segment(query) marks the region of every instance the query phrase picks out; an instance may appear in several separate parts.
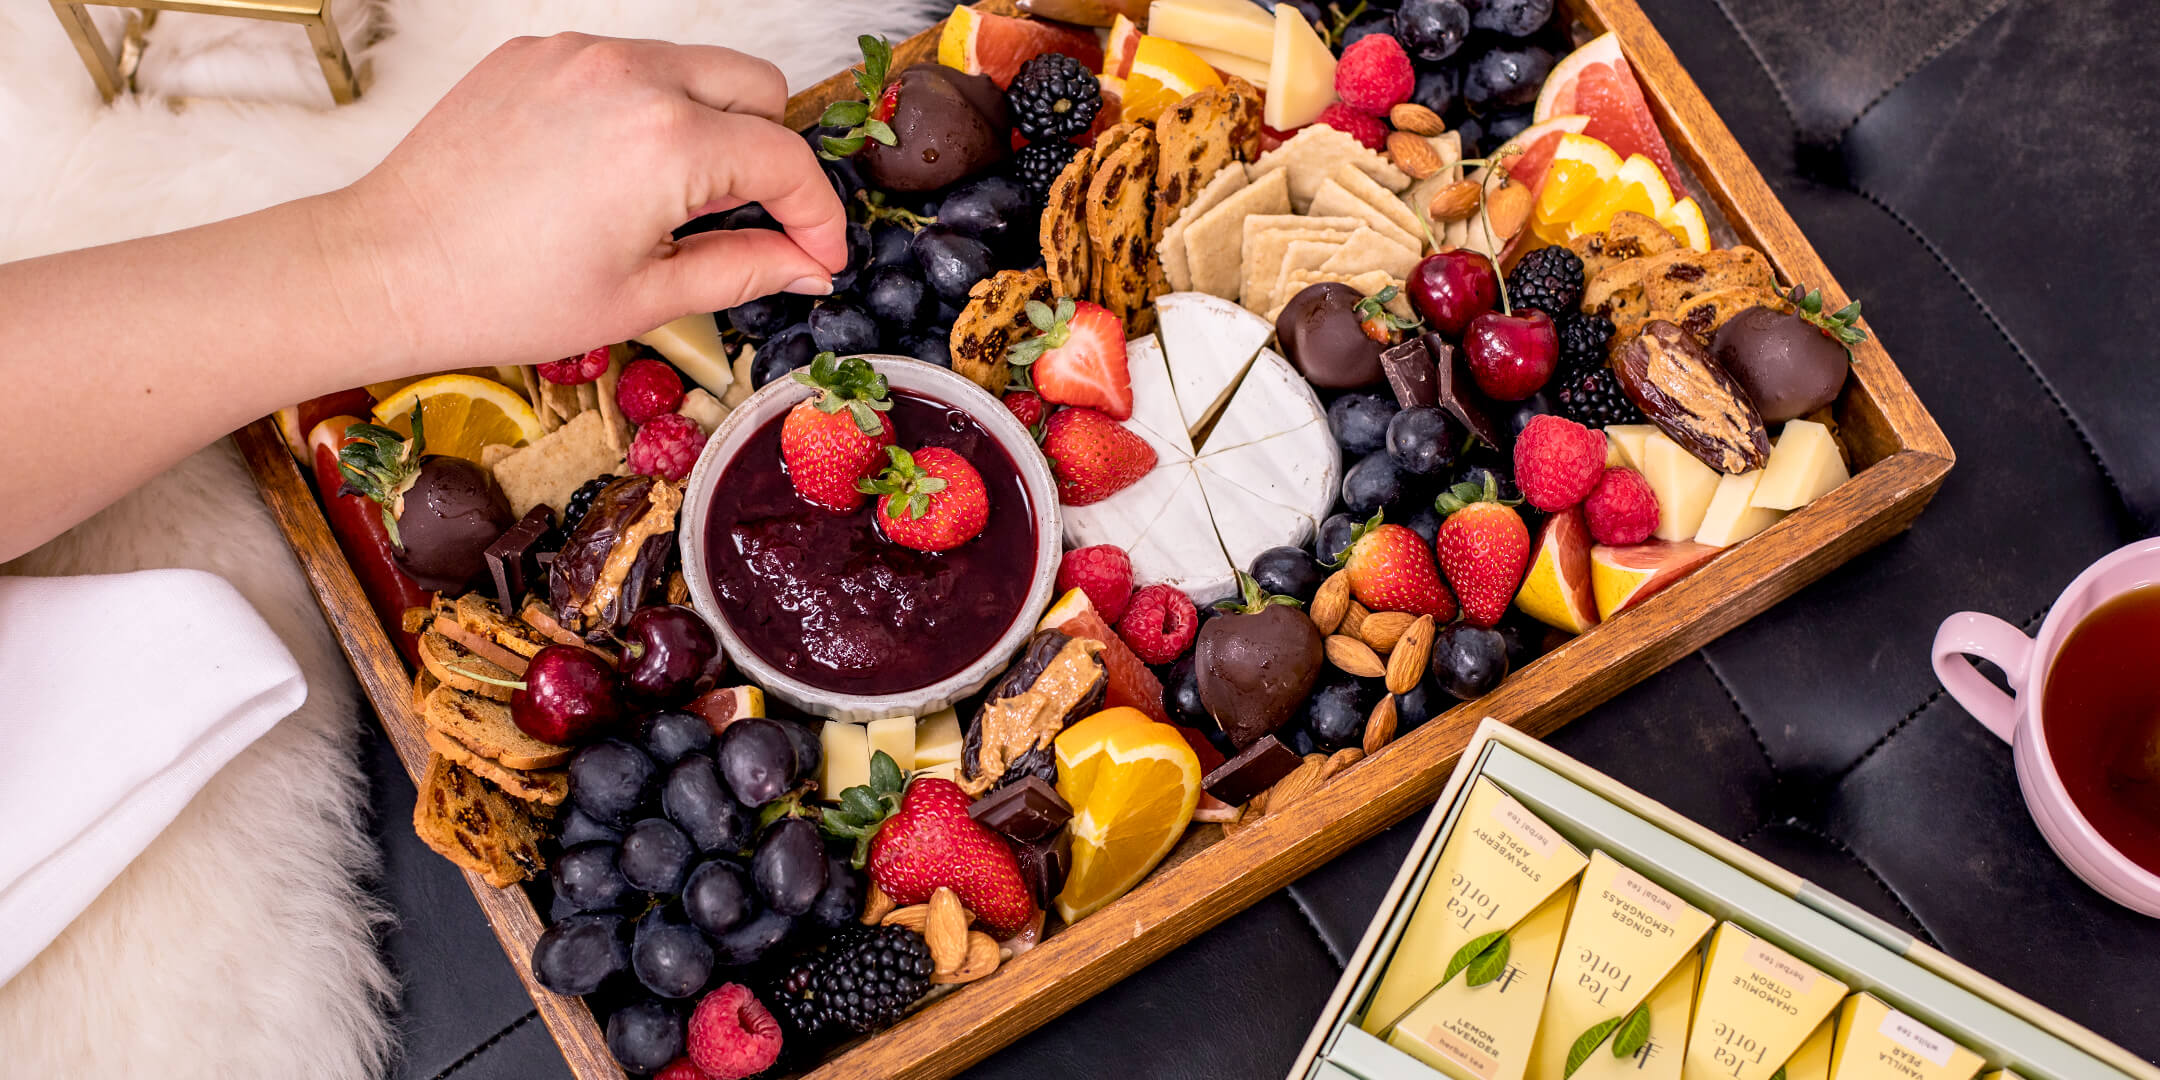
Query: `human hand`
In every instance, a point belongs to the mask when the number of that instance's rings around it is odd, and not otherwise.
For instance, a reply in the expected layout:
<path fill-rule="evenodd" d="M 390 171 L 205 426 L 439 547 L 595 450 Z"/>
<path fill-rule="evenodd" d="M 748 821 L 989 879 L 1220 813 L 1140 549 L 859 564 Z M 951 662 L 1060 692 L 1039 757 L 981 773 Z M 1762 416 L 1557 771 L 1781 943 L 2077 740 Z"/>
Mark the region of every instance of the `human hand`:
<path fill-rule="evenodd" d="M 822 295 L 846 261 L 844 209 L 806 141 L 779 123 L 788 95 L 783 77 L 771 63 L 723 48 L 566 35 L 508 41 L 469 72 L 374 170 L 329 201 L 368 254 L 356 285 L 381 299 L 410 355 L 382 361 L 402 367 L 541 362 L 619 341 L 692 311 L 717 311 L 778 290 Z M 670 231 L 693 217 L 755 201 L 785 229 L 710 232 L 671 242 Z"/>

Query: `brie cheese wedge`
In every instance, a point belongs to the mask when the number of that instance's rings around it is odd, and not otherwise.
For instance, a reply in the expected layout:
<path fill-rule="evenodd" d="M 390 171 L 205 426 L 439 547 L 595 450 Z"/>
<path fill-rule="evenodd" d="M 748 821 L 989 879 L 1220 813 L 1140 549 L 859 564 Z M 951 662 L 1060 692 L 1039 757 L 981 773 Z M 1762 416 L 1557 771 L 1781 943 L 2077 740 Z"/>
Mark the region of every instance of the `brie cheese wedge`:
<path fill-rule="evenodd" d="M 1236 387 L 1251 362 L 1273 333 L 1273 326 L 1265 318 L 1238 305 L 1235 301 L 1199 292 L 1182 292 L 1163 295 L 1155 303 L 1162 348 L 1166 354 L 1177 405 L 1190 434 L 1199 432 Z"/>
<path fill-rule="evenodd" d="M 636 336 L 633 340 L 651 347 L 698 384 L 716 396 L 724 394 L 734 380 L 732 369 L 721 340 L 715 318 L 712 313 L 692 313 Z"/>

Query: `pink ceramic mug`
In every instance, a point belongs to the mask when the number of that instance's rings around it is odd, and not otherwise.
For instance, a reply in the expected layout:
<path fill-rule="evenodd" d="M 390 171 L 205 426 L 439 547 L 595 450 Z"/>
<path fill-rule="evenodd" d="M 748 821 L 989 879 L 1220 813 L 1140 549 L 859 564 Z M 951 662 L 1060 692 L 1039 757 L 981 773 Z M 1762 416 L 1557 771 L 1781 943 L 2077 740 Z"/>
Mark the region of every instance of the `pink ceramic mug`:
<path fill-rule="evenodd" d="M 2121 548 L 2088 567 L 2058 597 L 2036 636 L 2029 638 L 2010 623 L 1986 614 L 1960 611 L 1941 623 L 1932 648 L 1933 668 L 1949 694 L 1990 730 L 2012 744 L 2015 767 L 2025 802 L 2046 840 L 2069 867 L 2098 892 L 2144 915 L 2160 917 L 2160 877 L 2131 861 L 2103 838 L 2071 801 L 2049 752 L 2041 716 L 2044 683 L 2058 650 L 2073 629 L 2100 604 L 2135 587 L 2160 582 L 2160 536 Z M 2007 695 L 1973 668 L 1966 655 L 1986 658 L 2004 671 L 2012 693 Z"/>

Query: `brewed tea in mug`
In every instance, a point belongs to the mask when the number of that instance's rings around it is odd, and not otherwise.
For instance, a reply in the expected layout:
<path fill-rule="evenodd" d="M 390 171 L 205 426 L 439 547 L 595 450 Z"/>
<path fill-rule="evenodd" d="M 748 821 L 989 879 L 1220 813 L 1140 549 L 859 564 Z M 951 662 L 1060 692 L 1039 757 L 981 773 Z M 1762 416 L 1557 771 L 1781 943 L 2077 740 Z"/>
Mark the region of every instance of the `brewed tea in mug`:
<path fill-rule="evenodd" d="M 2069 796 L 2086 820 L 2118 851 L 2148 871 L 2160 873 L 2160 583 L 2129 589 L 2094 608 L 2072 629 L 2049 670 L 2043 690 L 2041 718 L 2053 763 Z"/>

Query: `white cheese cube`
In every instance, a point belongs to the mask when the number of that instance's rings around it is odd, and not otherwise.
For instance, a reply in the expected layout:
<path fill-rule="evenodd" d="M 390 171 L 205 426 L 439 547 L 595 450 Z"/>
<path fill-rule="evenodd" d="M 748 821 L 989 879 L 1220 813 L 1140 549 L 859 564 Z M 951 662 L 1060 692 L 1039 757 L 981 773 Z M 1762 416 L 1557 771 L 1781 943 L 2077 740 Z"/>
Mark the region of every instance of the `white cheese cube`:
<path fill-rule="evenodd" d="M 1850 477 L 1833 437 L 1823 424 L 1796 419 L 1787 422 L 1762 472 L 1763 476 L 1751 500 L 1753 506 L 1778 510 L 1792 510 L 1805 505 L 1843 483 Z"/>
<path fill-rule="evenodd" d="M 1608 465 L 1617 465 L 1643 471 L 1644 447 L 1650 436 L 1663 434 L 1654 425 L 1646 424 L 1612 425 L 1604 429 L 1608 442 Z"/>
<path fill-rule="evenodd" d="M 1662 540 L 1690 540 L 1699 528 L 1720 481 L 1721 474 L 1695 457 L 1661 432 L 1646 440 L 1643 453 L 1644 465 L 1642 472 L 1658 499 L 1660 516 L 1654 536 Z"/>
<path fill-rule="evenodd" d="M 963 748 L 963 737 L 957 713 L 953 708 L 948 707 L 923 717 L 916 723 L 913 759 L 915 768 L 921 769 L 960 761 Z"/>
<path fill-rule="evenodd" d="M 1761 469 L 1738 475 L 1726 475 L 1721 478 L 1694 538 L 1696 542 L 1718 547 L 1729 546 L 1763 531 L 1784 516 L 1784 511 L 1761 508 L 1749 504 L 1763 473 Z"/>
<path fill-rule="evenodd" d="M 915 767 L 916 718 L 908 716 L 898 716 L 871 721 L 865 726 L 869 756 L 873 758 L 876 753 L 882 751 L 889 755 L 901 771 L 905 772 Z"/>
<path fill-rule="evenodd" d="M 821 731 L 822 758 L 818 775 L 818 797 L 825 801 L 837 802 L 842 791 L 849 787 L 866 784 L 869 778 L 869 741 L 866 729 L 862 725 L 826 720 Z"/>

